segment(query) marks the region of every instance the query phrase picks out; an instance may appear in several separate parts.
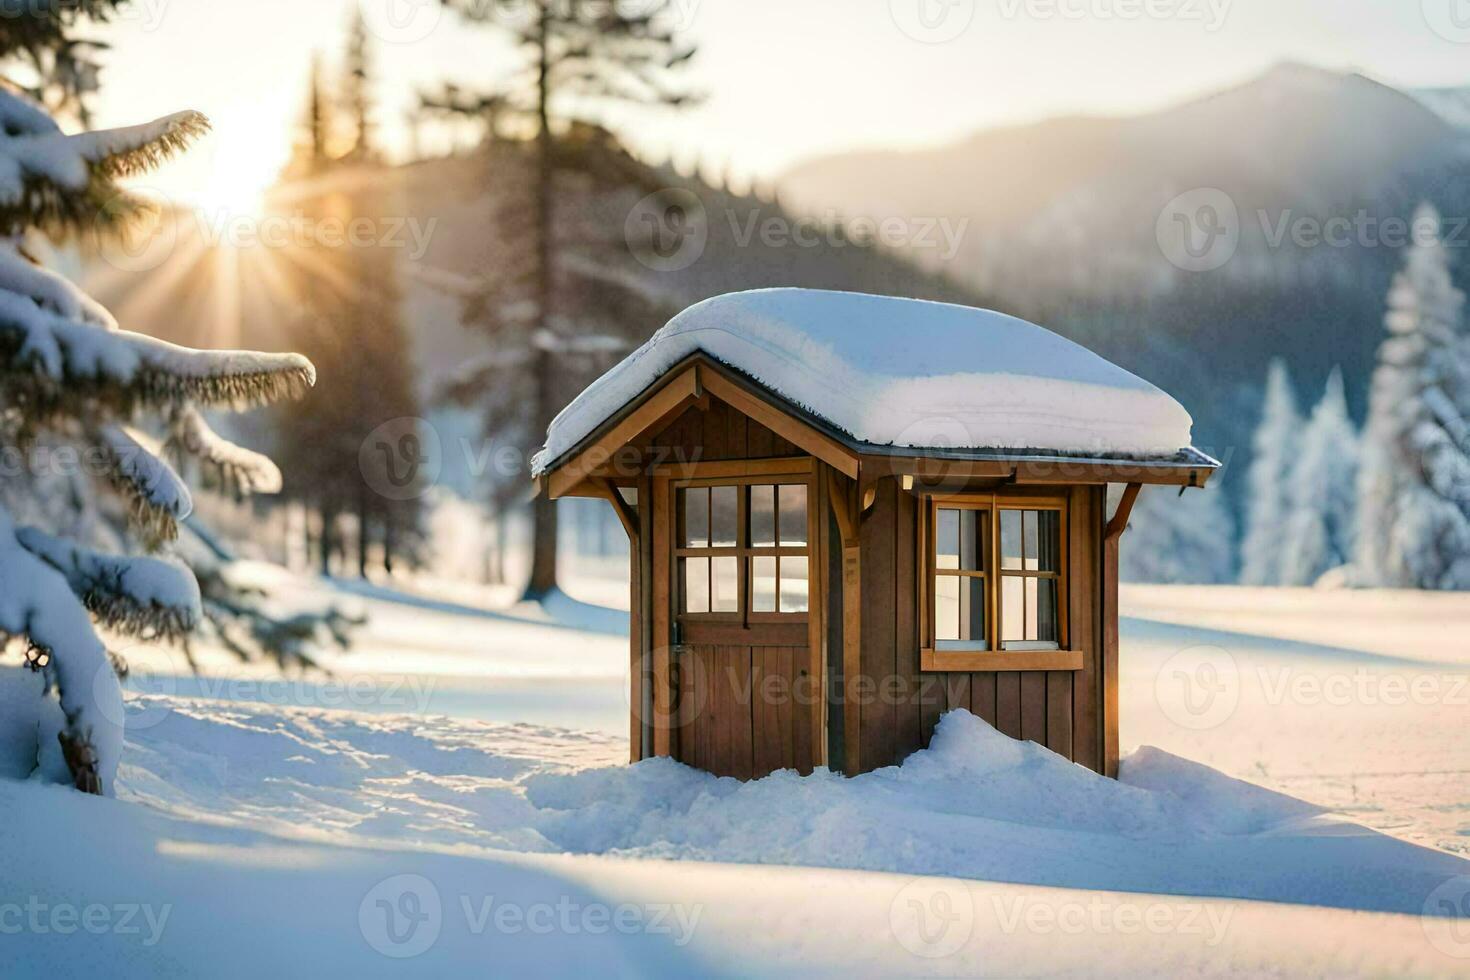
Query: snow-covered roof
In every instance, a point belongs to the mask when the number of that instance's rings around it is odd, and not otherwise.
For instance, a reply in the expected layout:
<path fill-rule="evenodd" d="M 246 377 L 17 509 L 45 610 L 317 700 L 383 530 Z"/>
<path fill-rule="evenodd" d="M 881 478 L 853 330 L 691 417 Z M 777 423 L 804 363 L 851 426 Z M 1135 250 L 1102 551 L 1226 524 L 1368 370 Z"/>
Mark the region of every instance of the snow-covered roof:
<path fill-rule="evenodd" d="M 745 375 L 863 446 L 927 450 L 984 450 L 1020 456 L 1049 453 L 1104 458 L 1177 459 L 1183 451 L 1194 461 L 1214 462 L 1190 449 L 1192 418 L 1169 394 L 1083 347 L 1035 324 L 993 311 L 942 303 L 844 292 L 782 288 L 726 294 L 701 302 L 681 313 L 584 391 L 553 420 L 543 449 L 532 462 L 538 476 L 691 354 L 701 352 Z"/>

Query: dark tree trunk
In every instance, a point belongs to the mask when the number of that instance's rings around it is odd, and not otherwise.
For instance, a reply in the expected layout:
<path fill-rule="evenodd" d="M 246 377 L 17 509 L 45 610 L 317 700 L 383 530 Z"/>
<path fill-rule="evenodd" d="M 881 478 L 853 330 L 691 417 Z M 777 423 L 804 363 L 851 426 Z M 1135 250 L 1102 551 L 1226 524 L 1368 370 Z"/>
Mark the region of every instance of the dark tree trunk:
<path fill-rule="evenodd" d="M 549 8 L 543 6 L 541 12 L 538 76 L 538 107 L 536 215 L 537 262 L 535 274 L 538 312 L 544 329 L 550 324 L 553 291 L 552 238 L 554 221 L 552 139 L 548 102 L 550 94 Z M 557 504 L 543 491 L 533 502 L 533 533 L 531 573 L 523 597 L 529 600 L 541 600 L 557 588 Z M 537 432 L 545 433 L 558 409 L 554 400 L 553 353 L 543 347 L 538 348 L 535 361 L 536 409 Z"/>
<path fill-rule="evenodd" d="M 368 511 L 367 487 L 360 487 L 358 499 L 358 516 L 357 553 L 358 575 L 360 579 L 366 580 L 368 576 L 368 558 L 370 538 L 370 519 Z"/>
<path fill-rule="evenodd" d="M 394 538 L 395 526 L 394 514 L 390 511 L 385 516 L 383 534 L 383 568 L 386 574 L 392 576 L 394 568 L 393 559 L 395 542 Z"/>
<path fill-rule="evenodd" d="M 321 510 L 321 529 L 318 541 L 320 556 L 320 571 L 323 576 L 331 576 L 331 562 L 334 544 L 334 537 L 335 511 L 324 504 Z"/>

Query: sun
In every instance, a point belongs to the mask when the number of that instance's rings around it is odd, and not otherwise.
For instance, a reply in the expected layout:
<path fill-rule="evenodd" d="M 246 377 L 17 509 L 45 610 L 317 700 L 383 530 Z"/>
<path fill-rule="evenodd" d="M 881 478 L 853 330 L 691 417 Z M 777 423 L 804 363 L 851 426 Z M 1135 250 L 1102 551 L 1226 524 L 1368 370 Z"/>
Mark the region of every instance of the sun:
<path fill-rule="evenodd" d="M 195 208 L 222 218 L 258 217 L 263 213 L 267 191 L 276 183 L 289 152 L 283 139 L 281 121 L 242 113 L 228 113 L 215 121 L 214 131 L 209 138 L 214 144 L 212 164 L 192 197 Z"/>

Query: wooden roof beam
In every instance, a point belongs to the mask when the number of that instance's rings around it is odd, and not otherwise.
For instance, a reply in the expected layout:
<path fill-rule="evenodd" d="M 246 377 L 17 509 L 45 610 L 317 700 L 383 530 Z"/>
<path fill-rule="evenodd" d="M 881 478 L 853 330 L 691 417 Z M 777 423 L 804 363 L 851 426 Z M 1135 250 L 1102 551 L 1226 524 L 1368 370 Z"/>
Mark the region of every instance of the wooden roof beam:
<path fill-rule="evenodd" d="M 553 499 L 570 495 L 572 490 L 610 461 L 619 450 L 633 442 L 643 433 L 671 422 L 690 407 L 707 398 L 701 379 L 699 364 L 691 364 L 654 391 L 599 438 L 565 463 L 546 474 L 546 487 Z"/>

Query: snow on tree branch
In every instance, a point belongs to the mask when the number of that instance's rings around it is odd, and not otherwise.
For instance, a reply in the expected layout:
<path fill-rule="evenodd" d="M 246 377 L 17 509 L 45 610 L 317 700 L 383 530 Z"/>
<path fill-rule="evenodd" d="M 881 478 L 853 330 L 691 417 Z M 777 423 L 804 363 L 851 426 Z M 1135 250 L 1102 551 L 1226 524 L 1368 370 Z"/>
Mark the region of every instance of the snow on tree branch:
<path fill-rule="evenodd" d="M 193 507 L 192 498 L 186 485 L 172 468 L 120 425 L 107 425 L 98 430 L 95 438 L 108 459 L 107 475 L 109 482 L 128 502 L 130 522 L 153 541 L 168 541 L 177 537 L 177 522 L 188 516 Z"/>
<path fill-rule="evenodd" d="M 84 402 L 100 401 L 122 414 L 140 405 L 167 407 L 187 401 L 242 408 L 300 395 L 316 381 L 312 363 L 297 354 L 271 354 L 242 351 L 200 351 L 127 331 L 103 329 L 44 310 L 27 296 L 0 288 L 0 375 L 5 375 L 6 386 L 43 414 L 81 411 Z"/>
<path fill-rule="evenodd" d="M 211 428 L 198 410 L 192 406 L 186 406 L 174 413 L 166 448 L 177 456 L 184 455 L 196 459 L 205 469 L 213 482 L 239 496 L 255 494 L 274 494 L 280 492 L 282 485 L 282 474 L 274 462 L 264 455 L 237 445 L 221 437 Z"/>
<path fill-rule="evenodd" d="M 137 126 L 69 135 L 57 129 L 43 130 L 36 126 L 14 133 L 8 126 L 0 138 L 0 228 L 10 234 L 29 226 L 73 231 L 89 223 L 111 227 L 134 218 L 149 205 L 116 186 L 115 180 L 151 170 L 210 129 L 206 117 L 190 110 Z M 30 106 L 18 95 L 0 89 L 0 119 L 24 119 Z"/>
<path fill-rule="evenodd" d="M 118 324 L 110 312 L 81 289 L 62 276 L 38 264 L 23 254 L 15 244 L 0 244 L 0 290 L 26 295 L 41 308 L 64 318 L 81 321 L 111 331 L 118 330 Z"/>
<path fill-rule="evenodd" d="M 188 568 L 177 562 L 159 558 L 119 556 L 101 553 L 30 527 L 22 527 L 14 533 L 21 546 L 64 575 L 71 590 L 100 622 L 117 631 L 149 638 L 177 638 L 198 626 L 202 616 L 199 585 Z"/>

